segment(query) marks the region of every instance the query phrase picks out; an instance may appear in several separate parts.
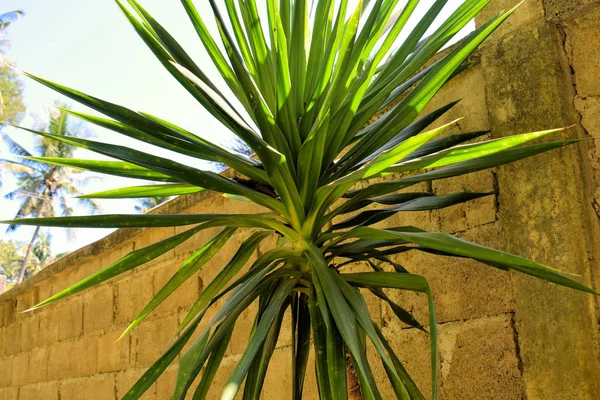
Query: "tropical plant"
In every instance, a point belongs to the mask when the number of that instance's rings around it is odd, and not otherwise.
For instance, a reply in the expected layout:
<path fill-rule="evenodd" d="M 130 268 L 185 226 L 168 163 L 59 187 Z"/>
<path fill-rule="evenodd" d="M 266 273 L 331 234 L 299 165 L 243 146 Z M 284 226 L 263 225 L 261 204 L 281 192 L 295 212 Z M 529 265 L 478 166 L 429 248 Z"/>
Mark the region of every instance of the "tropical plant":
<path fill-rule="evenodd" d="M 0 65 L 0 121 L 2 121 L 15 124 L 20 122 L 26 110 L 23 100 L 23 86 L 21 81 L 20 81 L 18 73 L 8 65 Z"/>
<path fill-rule="evenodd" d="M 7 283 L 9 288 L 16 280 L 27 246 L 24 244 L 11 240 L 2 240 L 0 243 L 0 274 L 6 276 Z"/>
<path fill-rule="evenodd" d="M 445 195 L 400 191 L 418 183 L 447 178 L 495 167 L 567 145 L 575 140 L 524 145 L 558 130 L 520 134 L 506 138 L 465 143 L 484 134 L 476 132 L 437 138 L 452 124 L 426 129 L 453 106 L 455 102 L 421 116 L 426 105 L 448 80 L 468 67 L 467 58 L 515 9 L 511 9 L 482 25 L 435 62 L 431 60 L 490 0 L 465 0 L 437 29 L 429 30 L 447 0 L 437 0 L 397 47 L 396 41 L 419 1 L 411 0 L 397 13 L 398 0 L 363 0 L 353 9 L 348 1 L 318 0 L 310 3 L 305 0 L 267 0 L 264 16 L 254 0 L 209 2 L 219 30 L 213 37 L 191 0 L 181 1 L 200 39 L 228 88 L 218 88 L 159 22 L 135 0 L 117 1 L 118 6 L 159 61 L 210 113 L 248 145 L 256 155 L 252 158 L 227 150 L 194 133 L 147 113 L 137 112 L 27 73 L 31 78 L 107 116 L 101 117 L 68 110 L 79 118 L 139 140 L 197 159 L 226 163 L 237 175 L 231 178 L 128 147 L 38 132 L 41 136 L 112 157 L 120 161 L 39 158 L 35 161 L 129 177 L 156 180 L 163 185 L 129 187 L 86 197 L 128 197 L 167 196 L 207 190 L 254 202 L 264 212 L 248 214 L 112 215 L 13 220 L 7 222 L 34 225 L 107 228 L 185 226 L 192 228 L 132 253 L 69 288 L 38 304 L 35 309 L 82 291 L 162 255 L 203 230 L 222 226 L 222 230 L 190 256 L 125 331 L 126 335 L 187 279 L 197 272 L 237 233 L 246 237 L 235 254 L 206 287 L 183 320 L 170 346 L 123 398 L 138 399 L 180 353 L 206 315 L 207 309 L 221 298 L 228 299 L 178 361 L 179 366 L 173 399 L 183 399 L 198 376 L 193 398 L 204 399 L 221 362 L 239 315 L 254 303 L 259 305 L 249 342 L 223 389 L 221 399 L 233 399 L 243 386 L 243 399 L 258 399 L 287 309 L 291 311 L 293 399 L 301 399 L 310 349 L 314 347 L 316 376 L 321 399 L 347 398 L 346 353 L 356 374 L 363 398 L 381 399 L 366 352 L 366 340 L 371 341 L 399 400 L 424 398 L 369 314 L 361 287 L 389 303 L 397 317 L 408 325 L 426 330 L 412 315 L 385 295 L 387 288 L 423 293 L 428 298 L 433 394 L 436 399 L 438 351 L 433 297 L 426 280 L 394 262 L 393 255 L 413 251 L 475 259 L 492 267 L 517 271 L 588 293 L 596 292 L 554 269 L 515 255 L 478 245 L 441 232 L 430 232 L 411 226 L 373 227 L 398 212 L 438 209 L 493 194 L 464 192 Z M 278 238 L 272 249 L 261 253 L 241 277 L 236 278 L 258 245 L 273 234 Z M 373 272 L 348 273 L 346 267 L 366 260 Z M 373 116 L 380 116 L 373 124 L 365 125 Z"/>
<path fill-rule="evenodd" d="M 18 156 L 17 160 L 0 159 L 0 164 L 5 172 L 9 172 L 16 178 L 17 188 L 7 193 L 4 197 L 9 200 L 20 200 L 20 206 L 16 214 L 17 218 L 28 217 L 54 217 L 58 215 L 70 216 L 73 212 L 69 198 L 80 193 L 76 185 L 87 179 L 80 171 L 58 165 L 51 165 L 37 161 L 33 154 L 43 157 L 63 158 L 68 159 L 73 156 L 73 147 L 59 141 L 53 140 L 49 137 L 37 136 L 34 146 L 34 152 L 30 153 L 25 147 L 14 140 L 5 132 L 0 132 L 12 155 Z M 44 130 L 52 137 L 64 137 L 84 128 L 79 124 L 69 124 L 68 115 L 63 109 L 53 109 L 50 113 L 48 121 Z M 38 238 L 40 234 L 40 226 L 36 226 L 20 267 L 16 283 L 22 283 Z M 80 199 L 79 204 L 86 206 L 88 210 L 94 212 L 98 210 L 96 203 L 89 199 Z M 14 231 L 18 225 L 12 224 L 8 227 L 8 232 Z"/>
<path fill-rule="evenodd" d="M 5 275 L 7 280 L 7 289 L 15 285 L 21 268 L 23 260 L 30 244 L 9 240 L 0 240 L 0 274 Z M 25 279 L 40 271 L 45 266 L 54 261 L 51 249 L 51 235 L 47 233 L 41 233 L 33 248 L 31 256 L 25 271 Z"/>
<path fill-rule="evenodd" d="M 52 235 L 47 232 L 41 232 L 39 237 L 34 246 L 32 252 L 34 261 L 32 270 L 28 276 L 32 276 L 34 274 L 38 272 L 45 266 L 55 261 L 55 257 L 53 255 L 51 245 L 52 239 Z"/>

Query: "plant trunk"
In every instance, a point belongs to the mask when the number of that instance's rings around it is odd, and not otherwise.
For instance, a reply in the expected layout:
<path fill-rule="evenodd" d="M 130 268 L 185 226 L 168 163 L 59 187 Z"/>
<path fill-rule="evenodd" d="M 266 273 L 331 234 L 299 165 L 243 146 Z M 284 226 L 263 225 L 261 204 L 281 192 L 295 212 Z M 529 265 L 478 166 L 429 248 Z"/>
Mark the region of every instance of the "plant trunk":
<path fill-rule="evenodd" d="M 347 352 L 346 357 L 346 375 L 348 395 L 348 400 L 362 400 L 362 395 L 356 372 L 353 365 L 351 359 L 351 357 Z"/>
<path fill-rule="evenodd" d="M 23 281 L 26 269 L 29 262 L 31 258 L 33 248 L 35 241 L 39 235 L 40 227 L 38 226 L 35 230 L 31 240 L 24 258 L 20 268 L 18 277 L 17 282 L 17 284 L 19 284 Z"/>

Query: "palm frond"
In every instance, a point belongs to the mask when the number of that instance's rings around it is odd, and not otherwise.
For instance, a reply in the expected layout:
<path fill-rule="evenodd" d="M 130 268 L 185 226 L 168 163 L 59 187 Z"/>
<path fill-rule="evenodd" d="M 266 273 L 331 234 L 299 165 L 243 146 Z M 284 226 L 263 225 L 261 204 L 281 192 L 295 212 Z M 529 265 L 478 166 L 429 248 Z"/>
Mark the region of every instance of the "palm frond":
<path fill-rule="evenodd" d="M 11 23 L 9 22 L 14 22 L 23 17 L 25 14 L 23 11 L 19 10 L 14 10 L 16 11 L 5 12 L 7 13 L 0 14 L 0 24 Z M 0 30 L 4 28 L 0 27 Z"/>

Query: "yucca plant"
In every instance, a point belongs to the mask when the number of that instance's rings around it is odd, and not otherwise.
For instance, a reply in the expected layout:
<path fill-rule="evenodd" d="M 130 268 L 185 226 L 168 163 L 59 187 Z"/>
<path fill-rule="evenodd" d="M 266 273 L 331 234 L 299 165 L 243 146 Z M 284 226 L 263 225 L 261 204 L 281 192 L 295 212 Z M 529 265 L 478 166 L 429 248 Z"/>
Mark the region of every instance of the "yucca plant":
<path fill-rule="evenodd" d="M 436 196 L 431 193 L 400 191 L 418 183 L 453 177 L 506 164 L 575 142 L 571 140 L 524 145 L 557 131 L 526 133 L 500 139 L 467 143 L 485 132 L 466 133 L 438 138 L 450 125 L 428 130 L 455 102 L 422 116 L 425 106 L 447 81 L 468 67 L 467 58 L 515 9 L 502 13 L 474 31 L 437 61 L 431 60 L 490 0 L 466 0 L 431 34 L 427 33 L 447 1 L 437 0 L 400 44 L 397 40 L 419 1 L 410 0 L 400 9 L 398 0 L 360 0 L 354 9 L 347 0 L 266 0 L 264 16 L 254 0 L 208 0 L 213 15 L 200 15 L 191 0 L 180 0 L 206 51 L 228 88 L 218 88 L 159 22 L 135 0 L 117 1 L 118 6 L 157 59 L 203 107 L 250 147 L 256 156 L 250 158 L 226 149 L 158 117 L 122 107 L 29 74 L 31 78 L 105 115 L 107 118 L 66 110 L 72 115 L 130 137 L 193 158 L 227 164 L 236 174 L 233 179 L 180 162 L 115 144 L 34 132 L 43 136 L 115 158 L 119 161 L 43 158 L 36 161 L 128 177 L 159 181 L 162 185 L 130 187 L 87 196 L 111 198 L 182 195 L 203 190 L 218 192 L 235 199 L 254 202 L 265 211 L 258 214 L 111 215 L 15 220 L 8 223 L 50 226 L 109 228 L 192 226 L 189 230 L 140 249 L 34 307 L 38 308 L 79 292 L 158 257 L 207 228 L 224 228 L 192 255 L 126 329 L 130 332 L 180 285 L 195 274 L 236 234 L 246 236 L 236 253 L 205 288 L 184 319 L 170 347 L 125 395 L 126 400 L 140 398 L 190 340 L 210 306 L 223 297 L 226 301 L 180 359 L 173 399 L 183 399 L 200 376 L 192 398 L 204 399 L 222 359 L 238 317 L 247 307 L 259 304 L 249 343 L 223 388 L 221 399 L 233 399 L 243 387 L 243 399 L 258 399 L 287 309 L 291 312 L 293 388 L 292 399 L 301 399 L 310 349 L 314 347 L 316 375 L 320 399 L 347 398 L 346 355 L 365 399 L 382 399 L 366 355 L 367 340 L 373 344 L 398 399 L 424 398 L 369 314 L 364 296 L 365 289 L 389 304 L 397 317 L 407 325 L 426 330 L 414 317 L 386 295 L 386 288 L 425 293 L 429 303 L 428 333 L 431 341 L 432 398 L 436 398 L 438 353 L 433 298 L 426 280 L 394 262 L 394 254 L 415 251 L 475 259 L 497 269 L 514 270 L 585 292 L 596 293 L 558 271 L 525 258 L 471 243 L 440 232 L 429 232 L 412 226 L 372 227 L 399 212 L 439 209 L 493 194 L 465 192 Z M 277 239 L 275 247 L 259 256 L 243 270 L 258 245 L 273 234 Z M 347 273 L 346 267 L 358 262 L 367 262 L 373 272 Z M 204 18 L 216 19 L 218 38 L 209 33 Z"/>

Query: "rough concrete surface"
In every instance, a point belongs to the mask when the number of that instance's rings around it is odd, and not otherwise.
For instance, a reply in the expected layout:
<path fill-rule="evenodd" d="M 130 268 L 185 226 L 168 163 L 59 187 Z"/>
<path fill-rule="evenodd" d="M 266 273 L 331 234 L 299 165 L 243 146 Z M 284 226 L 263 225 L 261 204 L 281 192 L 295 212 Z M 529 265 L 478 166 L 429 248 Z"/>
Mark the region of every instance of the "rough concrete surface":
<path fill-rule="evenodd" d="M 593 272 L 597 267 L 588 257 L 596 251 L 594 238 L 589 236 L 583 221 L 590 216 L 591 205 L 580 186 L 583 181 L 581 169 L 584 165 L 577 148 L 571 147 L 502 167 L 498 170 L 499 202 L 499 219 L 502 223 L 506 249 L 581 277 L 580 279 L 591 285 Z M 533 399 L 560 398 L 589 399 L 600 398 L 599 380 L 590 378 L 600 371 L 597 354 L 597 325 L 594 299 L 514 272 L 512 276 L 513 289 L 516 303 L 515 318 L 528 397 Z M 494 136 L 503 136 L 535 130 L 542 126 L 566 126 L 577 122 L 577 115 L 572 104 L 573 90 L 560 32 L 557 27 L 542 20 L 506 37 L 484 50 L 482 62 L 487 73 L 488 103 Z M 560 136 L 577 137 L 581 133 L 572 128 Z"/>

